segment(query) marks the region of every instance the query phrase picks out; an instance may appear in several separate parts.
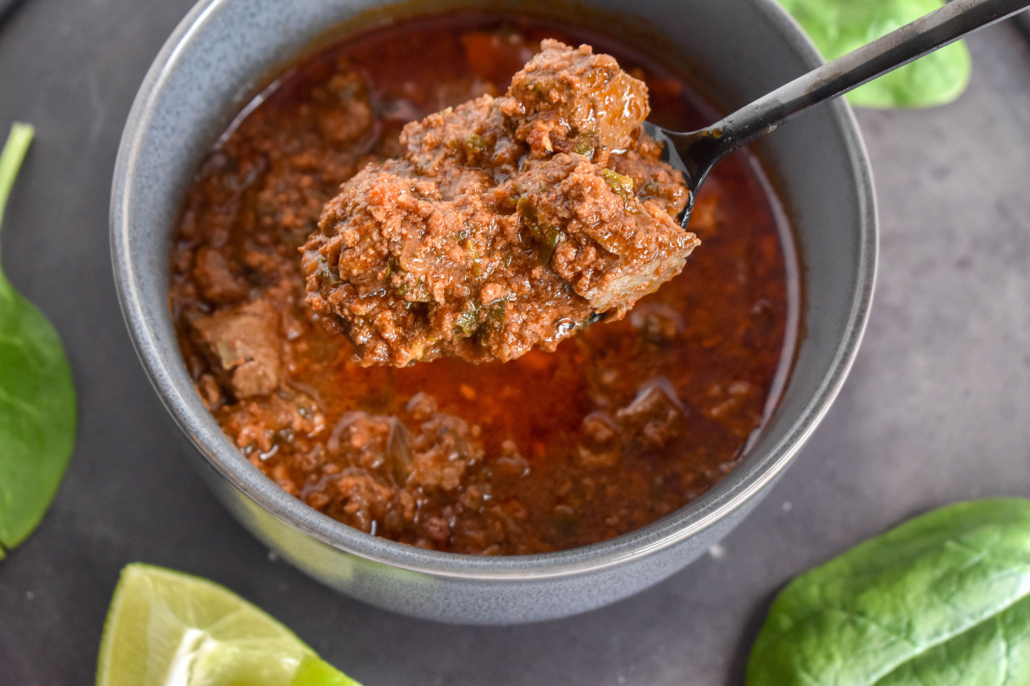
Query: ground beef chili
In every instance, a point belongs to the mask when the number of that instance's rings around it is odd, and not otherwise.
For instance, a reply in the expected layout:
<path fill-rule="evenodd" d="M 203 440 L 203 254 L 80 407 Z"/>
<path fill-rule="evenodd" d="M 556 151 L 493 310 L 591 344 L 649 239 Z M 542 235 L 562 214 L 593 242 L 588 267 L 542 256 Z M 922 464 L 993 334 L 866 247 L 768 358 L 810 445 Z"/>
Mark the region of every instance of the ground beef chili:
<path fill-rule="evenodd" d="M 462 553 L 525 554 L 560 550 L 601 541 L 651 523 L 700 495 L 736 465 L 750 436 L 759 425 L 785 351 L 789 303 L 785 250 L 766 187 L 746 154 L 729 158 L 713 173 L 695 207 L 691 228 L 703 242 L 686 271 L 643 300 L 620 322 L 593 325 L 548 353 L 533 350 L 513 362 L 474 364 L 448 357 L 406 368 L 360 366 L 346 337 L 327 331 L 307 303 L 300 248 L 316 230 L 324 207 L 361 168 L 401 154 L 400 132 L 404 124 L 484 95 L 501 96 L 511 78 L 549 37 L 613 54 L 632 76 L 647 83 L 655 123 L 685 130 L 712 119 L 678 73 L 603 36 L 533 19 L 475 14 L 411 21 L 349 39 L 287 70 L 223 136 L 201 168 L 190 191 L 172 250 L 170 303 L 184 359 L 201 398 L 241 453 L 277 484 L 315 509 L 366 532 L 421 547 Z M 654 166 L 647 154 L 626 155 L 612 168 L 640 188 Z M 551 145 L 563 145 L 561 127 L 550 127 Z"/>
<path fill-rule="evenodd" d="M 647 85 L 623 71 L 611 56 L 594 54 L 588 45 L 574 49 L 549 38 L 526 66 L 515 75 L 505 97 L 487 95 L 406 125 L 400 135 L 401 157 L 366 165 L 327 206 L 316 231 L 305 245 L 302 266 L 307 280 L 308 302 L 330 331 L 347 333 L 362 365 L 387 364 L 401 367 L 449 354 L 475 363 L 518 358 L 536 346 L 551 353 L 561 341 L 601 318 L 618 321 L 640 299 L 680 272 L 698 238 L 680 227 L 677 218 L 689 198 L 682 175 L 659 159 L 661 150 L 640 127 L 649 112 Z M 615 170 L 632 165 L 631 176 Z"/>

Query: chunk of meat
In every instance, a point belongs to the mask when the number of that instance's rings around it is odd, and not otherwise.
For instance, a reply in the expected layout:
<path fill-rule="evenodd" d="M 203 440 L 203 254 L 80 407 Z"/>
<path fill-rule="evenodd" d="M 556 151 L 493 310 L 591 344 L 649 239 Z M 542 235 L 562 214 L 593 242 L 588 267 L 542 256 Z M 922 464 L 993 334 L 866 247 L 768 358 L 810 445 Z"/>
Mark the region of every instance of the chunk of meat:
<path fill-rule="evenodd" d="M 258 465 L 279 451 L 277 447 L 291 443 L 303 437 L 309 438 L 325 435 L 326 420 L 317 403 L 305 394 L 280 390 L 280 392 L 252 398 L 226 406 L 219 414 L 220 422 L 238 447 Z"/>
<path fill-rule="evenodd" d="M 351 71 L 334 75 L 326 84 L 316 89 L 312 94 L 312 99 L 316 109 L 316 120 L 318 127 L 324 138 L 338 145 L 344 145 L 364 135 L 372 126 L 374 119 L 374 113 L 368 97 L 368 88 L 364 79 L 355 72 Z"/>
<path fill-rule="evenodd" d="M 688 255 L 700 241 L 675 221 L 689 197 L 681 175 L 659 159 L 661 150 L 639 127 L 648 112 L 646 86 L 619 69 L 613 57 L 594 55 L 588 45 L 574 50 L 555 41 L 544 41 L 544 50 L 515 77 L 508 95 L 497 99 L 487 95 L 407 125 L 401 136 L 402 157 L 369 165 L 341 188 L 340 194 L 326 205 L 318 227 L 302 249 L 308 302 L 328 329 L 349 335 L 361 363 L 402 366 L 450 354 L 473 362 L 514 359 L 537 347 L 547 352 L 597 318 L 619 319 L 640 299 L 680 272 Z"/>
<path fill-rule="evenodd" d="M 664 448 L 672 438 L 676 436 L 679 426 L 687 412 L 671 383 L 667 379 L 659 378 L 646 383 L 641 386 L 635 399 L 627 406 L 619 409 L 616 414 L 616 419 L 624 429 L 622 435 L 645 448 L 654 449 Z"/>
<path fill-rule="evenodd" d="M 237 302 L 248 294 L 247 285 L 233 273 L 224 254 L 207 246 L 198 249 L 193 275 L 202 290 L 203 295 L 211 301 L 220 304 L 231 304 Z"/>
<path fill-rule="evenodd" d="M 425 501 L 428 494 L 457 491 L 469 465 L 481 461 L 485 452 L 483 446 L 465 421 L 453 415 L 438 412 L 435 400 L 425 394 L 418 394 L 409 405 L 412 418 L 419 424 L 410 431 L 399 418 L 354 411 L 345 414 L 336 425 L 326 443 L 326 459 L 319 464 L 316 478 L 309 480 L 300 495 L 312 506 L 368 532 L 375 532 L 380 525 L 397 532 L 409 527 L 413 521 L 419 504 Z M 384 518 L 390 508 L 394 511 L 392 517 Z"/>
<path fill-rule="evenodd" d="M 581 467 L 606 469 L 616 466 L 623 457 L 664 450 L 684 430 L 684 422 L 689 413 L 670 382 L 664 378 L 655 378 L 640 386 L 636 396 L 630 403 L 613 413 L 606 410 L 598 410 L 586 416 L 583 421 L 581 439 L 576 448 L 576 462 Z"/>
<path fill-rule="evenodd" d="M 516 209 L 521 223 L 540 246 L 541 255 L 549 258 L 551 269 L 589 304 L 591 310 L 619 318 L 641 297 L 653 291 L 682 270 L 687 257 L 699 242 L 693 234 L 685 232 L 661 204 L 637 198 L 633 179 L 606 168 L 600 168 L 579 155 L 558 154 L 546 160 L 528 162 L 523 173 L 509 183 L 513 185 L 509 192 L 521 192 Z"/>
<path fill-rule="evenodd" d="M 220 311 L 212 315 L 198 317 L 191 322 L 195 340 L 208 358 L 215 373 L 226 387 L 239 399 L 270 394 L 279 387 L 281 366 L 279 346 L 279 313 L 271 303 L 262 300 L 233 309 Z"/>
<path fill-rule="evenodd" d="M 555 151 L 580 153 L 603 165 L 611 152 L 630 148 L 650 110 L 646 85 L 623 71 L 612 56 L 593 54 L 591 46 L 583 45 L 573 50 L 558 41 L 548 39 L 541 42 L 542 50 L 514 76 L 508 93 L 510 97 L 502 106 L 502 112 L 518 123 L 516 137 L 528 143 L 535 156 L 544 156 Z"/>
<path fill-rule="evenodd" d="M 430 115 L 422 120 L 406 124 L 401 134 L 402 158 L 394 163 L 386 162 L 386 170 L 397 169 L 397 173 L 429 179 L 440 188 L 441 194 L 450 197 L 458 194 L 460 190 L 476 190 L 468 187 L 471 181 L 479 180 L 487 189 L 517 173 L 519 161 L 526 153 L 524 143 L 512 137 L 507 118 L 501 112 L 501 106 L 506 99 L 485 95 L 478 98 Z"/>
<path fill-rule="evenodd" d="M 481 443 L 473 438 L 467 423 L 461 418 L 439 412 L 422 424 L 419 433 L 413 437 L 410 446 L 413 456 L 411 473 L 407 483 L 424 491 L 455 491 L 460 485 L 469 463 L 482 460 L 484 453 Z"/>

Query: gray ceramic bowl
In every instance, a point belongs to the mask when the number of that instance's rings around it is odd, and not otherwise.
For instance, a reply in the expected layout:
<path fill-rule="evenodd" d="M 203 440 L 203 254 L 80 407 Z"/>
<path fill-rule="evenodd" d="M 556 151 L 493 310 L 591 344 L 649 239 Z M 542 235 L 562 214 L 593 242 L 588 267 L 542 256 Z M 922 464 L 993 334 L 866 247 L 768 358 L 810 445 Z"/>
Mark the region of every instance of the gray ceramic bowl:
<path fill-rule="evenodd" d="M 741 465 L 704 496 L 650 526 L 606 542 L 559 553 L 516 557 L 476 557 L 427 551 L 372 537 L 312 510 L 277 487 L 237 452 L 198 399 L 180 355 L 167 306 L 169 239 L 186 188 L 201 158 L 261 77 L 333 25 L 388 3 L 375 0 L 202 0 L 182 22 L 157 56 L 134 103 L 121 143 L 112 192 L 111 222 L 114 269 L 124 315 L 136 349 L 155 389 L 187 441 L 186 450 L 221 501 L 254 535 L 297 567 L 335 589 L 379 607 L 419 617 L 458 623 L 494 624 L 536 621 L 582 612 L 624 598 L 676 572 L 707 550 L 752 510 L 812 432 L 843 383 L 858 346 L 870 306 L 877 250 L 874 191 L 862 141 L 848 107 L 842 101 L 806 114 L 765 139 L 761 154 L 776 178 L 795 228 L 802 261 L 804 329 L 794 368 L 779 405 Z M 685 55 L 699 72 L 708 75 L 725 103 L 737 107 L 822 62 L 798 27 L 772 0 L 592 0 L 585 4 L 623 16 L 627 24 L 663 27 L 668 50 Z M 475 6 L 479 0 L 445 0 L 431 8 Z M 517 7 L 519 0 L 498 0 L 489 7 Z M 575 7 L 552 4 L 551 12 L 575 13 Z"/>

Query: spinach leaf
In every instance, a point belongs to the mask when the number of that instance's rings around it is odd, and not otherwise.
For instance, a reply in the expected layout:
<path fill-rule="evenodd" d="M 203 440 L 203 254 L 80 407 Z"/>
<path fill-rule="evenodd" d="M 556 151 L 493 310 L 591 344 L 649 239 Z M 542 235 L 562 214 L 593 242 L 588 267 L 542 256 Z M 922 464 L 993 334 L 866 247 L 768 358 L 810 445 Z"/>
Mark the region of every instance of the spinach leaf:
<path fill-rule="evenodd" d="M 0 270 L 0 555 L 22 542 L 41 520 L 58 488 L 73 448 L 76 426 L 76 398 L 70 369 L 57 334 L 43 315 L 17 293 Z M 16 123 L 0 156 L 0 222 L 15 177 L 33 136 L 33 128 Z"/>
<path fill-rule="evenodd" d="M 747 674 L 747 686 L 814 684 L 898 686 L 950 684 L 1003 686 L 1030 683 L 1030 499 L 995 499 L 960 503 L 923 515 L 863 544 L 792 581 L 775 600 L 751 654 Z"/>
<path fill-rule="evenodd" d="M 944 6 L 944 0 L 779 0 L 781 4 L 801 25 L 827 60 L 836 59 L 920 17 Z M 877 79 L 853 91 L 847 96 L 852 104 L 867 107 L 925 107 L 945 104 L 958 98 L 967 86 L 971 72 L 971 58 L 965 43 L 957 42 Z"/>

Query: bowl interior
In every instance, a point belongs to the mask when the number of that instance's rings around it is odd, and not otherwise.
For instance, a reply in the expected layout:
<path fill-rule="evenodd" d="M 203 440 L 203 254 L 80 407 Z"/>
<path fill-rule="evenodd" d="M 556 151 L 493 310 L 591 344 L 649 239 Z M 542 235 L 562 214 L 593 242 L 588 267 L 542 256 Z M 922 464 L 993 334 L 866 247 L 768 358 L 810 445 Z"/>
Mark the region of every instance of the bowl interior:
<path fill-rule="evenodd" d="M 867 159 L 848 107 L 840 101 L 804 114 L 761 142 L 761 157 L 776 181 L 801 254 L 803 329 L 792 372 L 776 409 L 741 465 L 701 498 L 648 527 L 603 543 L 558 553 L 510 558 L 470 558 L 418 549 L 366 535 L 310 509 L 278 488 L 237 452 L 197 397 L 180 355 L 167 304 L 169 237 L 178 216 L 182 197 L 203 155 L 267 73 L 317 40 L 329 27 L 350 20 L 353 26 L 369 26 L 399 15 L 374 0 L 204 0 L 189 14 L 159 54 L 135 102 L 122 140 L 112 194 L 112 248 L 116 279 L 127 325 L 148 375 L 173 418 L 215 468 L 256 503 L 292 525 L 337 548 L 392 565 L 432 573 L 491 577 L 563 574 L 614 563 L 671 544 L 705 528 L 761 490 L 785 466 L 821 418 L 843 382 L 858 345 L 870 305 L 876 258 L 875 206 Z M 717 101 L 736 108 L 821 63 L 817 53 L 790 18 L 771 0 L 639 0 L 632 5 L 614 0 L 592 0 L 583 4 L 616 19 L 619 28 L 607 32 L 660 36 L 653 48 L 684 58 Z M 406 4 L 400 15 L 473 7 L 519 10 L 527 6 L 515 0 L 450 0 Z M 546 14 L 575 18 L 583 6 L 548 2 Z"/>

